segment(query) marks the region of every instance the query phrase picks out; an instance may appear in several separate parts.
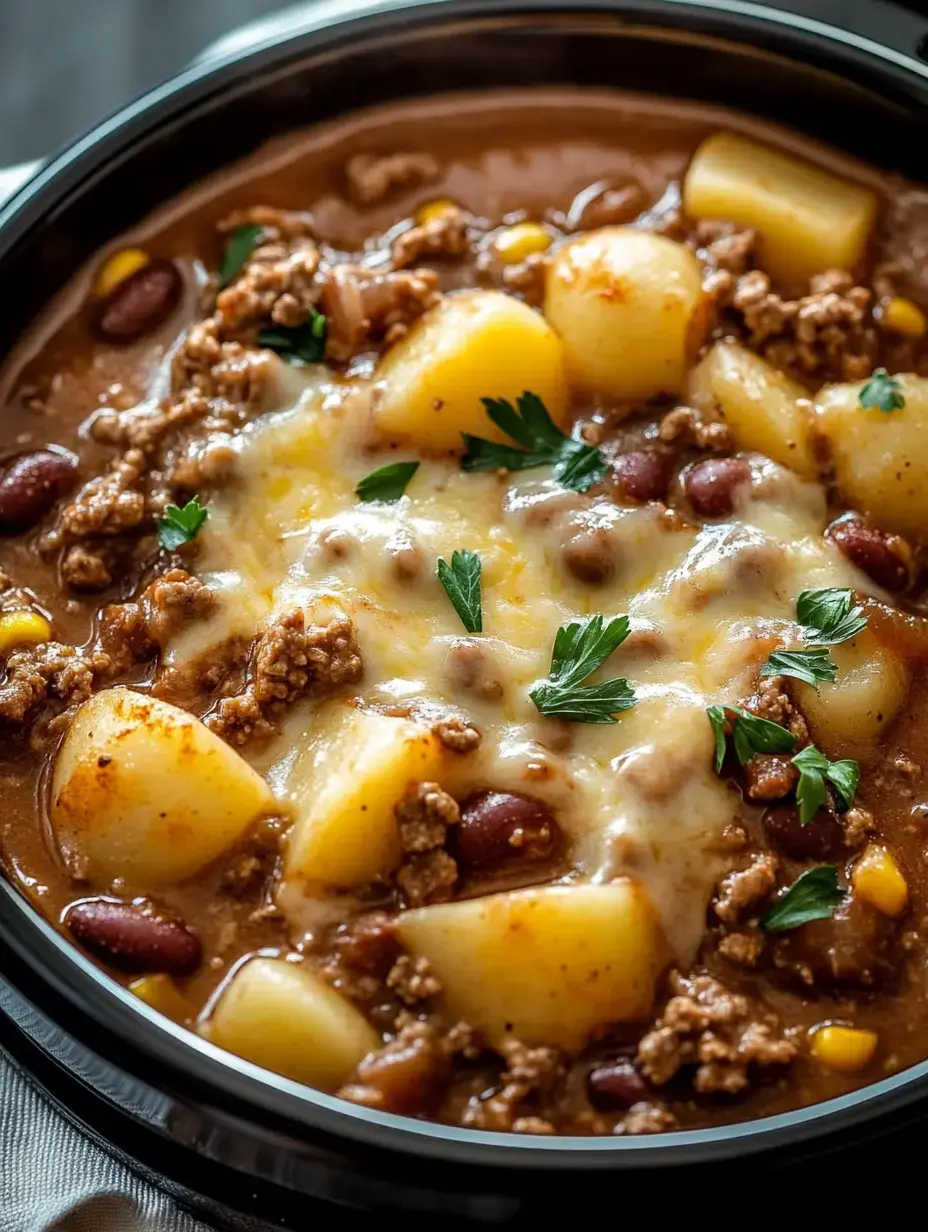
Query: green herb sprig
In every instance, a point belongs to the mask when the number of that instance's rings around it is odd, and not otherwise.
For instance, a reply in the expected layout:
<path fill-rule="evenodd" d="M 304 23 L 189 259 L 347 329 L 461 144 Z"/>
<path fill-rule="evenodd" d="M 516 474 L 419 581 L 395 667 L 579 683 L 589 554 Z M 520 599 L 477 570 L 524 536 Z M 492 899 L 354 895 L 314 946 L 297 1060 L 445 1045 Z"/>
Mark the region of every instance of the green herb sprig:
<path fill-rule="evenodd" d="M 440 582 L 466 630 L 470 633 L 482 633 L 482 594 L 481 589 L 482 563 L 478 553 L 465 549 L 452 553 L 450 566 L 442 557 L 437 562 L 437 574 Z"/>
<path fill-rule="evenodd" d="M 310 306 L 307 315 L 307 320 L 304 324 L 294 327 L 276 327 L 258 332 L 257 339 L 258 344 L 276 352 L 289 364 L 297 366 L 320 362 L 324 359 L 327 333 L 327 317 Z"/>
<path fill-rule="evenodd" d="M 729 721 L 727 715 L 732 713 L 736 717 L 731 729 L 734 750 L 740 764 L 745 765 L 758 753 L 781 753 L 790 752 L 795 748 L 796 738 L 787 728 L 770 720 L 764 719 L 740 707 L 715 705 L 706 709 L 714 735 L 716 755 L 715 763 L 716 773 L 721 772 L 726 750 L 726 730 Z"/>
<path fill-rule="evenodd" d="M 254 248 L 263 241 L 264 231 L 260 225 L 246 224 L 231 232 L 226 241 L 223 258 L 219 270 L 220 287 L 225 288 L 232 282 L 244 266 Z"/>
<path fill-rule="evenodd" d="M 876 368 L 870 378 L 862 387 L 859 393 L 859 404 L 861 408 L 868 409 L 876 408 L 885 413 L 905 408 L 906 403 L 900 382 L 896 377 L 890 376 L 885 368 Z"/>
<path fill-rule="evenodd" d="M 832 762 L 813 745 L 809 745 L 792 758 L 791 763 L 801 772 L 796 792 L 800 823 L 804 826 L 810 823 L 827 801 L 826 780 L 832 787 L 836 808 L 842 813 L 851 807 L 859 785 L 860 769 L 858 762 L 848 759 Z"/>
<path fill-rule="evenodd" d="M 782 675 L 792 677 L 816 687 L 822 682 L 832 682 L 836 679 L 837 666 L 831 659 L 825 647 L 787 651 L 777 651 L 772 653 L 760 673 L 760 677 L 769 677 Z"/>
<path fill-rule="evenodd" d="M 760 921 L 761 927 L 768 933 L 788 931 L 814 920 L 831 918 L 846 894 L 838 884 L 838 871 L 835 865 L 820 865 L 805 871 L 779 896 Z"/>
<path fill-rule="evenodd" d="M 631 625 L 627 615 L 617 616 L 604 623 L 603 615 L 596 615 L 583 622 L 574 622 L 560 628 L 555 637 L 549 676 L 530 690 L 529 696 L 542 714 L 571 721 L 602 724 L 617 722 L 616 716 L 636 705 L 637 698 L 627 680 L 617 678 L 586 687 L 581 683 L 599 668 L 628 635 Z"/>
<path fill-rule="evenodd" d="M 822 588 L 802 591 L 798 598 L 796 608 L 804 642 L 809 646 L 819 647 L 840 644 L 853 638 L 867 626 L 867 619 L 861 608 L 853 606 L 853 590 L 841 588 Z"/>
<path fill-rule="evenodd" d="M 360 480 L 355 489 L 356 496 L 363 502 L 378 501 L 392 503 L 400 499 L 421 464 L 417 460 L 388 464 L 375 470 Z"/>
<path fill-rule="evenodd" d="M 208 510 L 199 504 L 198 499 L 195 497 L 183 507 L 168 505 L 165 509 L 164 516 L 156 520 L 160 544 L 165 550 L 172 551 L 194 539 L 208 518 Z"/>

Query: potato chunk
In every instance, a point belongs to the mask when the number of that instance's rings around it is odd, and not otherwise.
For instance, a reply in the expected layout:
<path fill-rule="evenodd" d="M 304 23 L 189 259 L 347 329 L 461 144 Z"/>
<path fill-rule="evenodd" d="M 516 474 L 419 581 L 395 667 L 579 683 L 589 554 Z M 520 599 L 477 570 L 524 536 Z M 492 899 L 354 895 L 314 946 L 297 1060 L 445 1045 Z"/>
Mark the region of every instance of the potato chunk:
<path fill-rule="evenodd" d="M 805 389 L 747 349 L 735 343 L 721 342 L 714 345 L 690 374 L 688 398 L 704 418 L 725 421 L 738 448 L 762 453 L 806 477 L 815 476 L 816 466 L 810 442 L 811 407 Z"/>
<path fill-rule="evenodd" d="M 849 643 L 830 648 L 830 653 L 839 668 L 835 682 L 816 689 L 799 681 L 795 682 L 798 703 L 809 723 L 813 738 L 827 751 L 851 743 L 865 745 L 879 740 L 903 704 L 907 689 L 906 671 L 903 662 L 878 640 L 870 630 L 865 630 Z"/>
<path fill-rule="evenodd" d="M 306 754 L 291 776 L 289 787 L 298 820 L 290 834 L 284 869 L 284 881 L 297 880 L 333 888 L 347 888 L 363 885 L 389 872 L 400 861 L 401 851 L 394 809 L 411 785 L 439 777 L 444 755 L 440 740 L 429 730 L 407 720 L 340 706 L 332 709 L 328 729 Z"/>
<path fill-rule="evenodd" d="M 730 220 L 757 230 L 760 264 L 776 279 L 792 287 L 803 286 L 812 275 L 833 268 L 852 271 L 861 261 L 876 212 L 876 197 L 872 191 L 786 153 L 733 133 L 718 133 L 705 140 L 696 151 L 684 180 L 683 196 L 686 213 L 694 219 Z"/>
<path fill-rule="evenodd" d="M 819 393 L 815 429 L 825 438 L 833 462 L 837 484 L 846 500 L 860 511 L 871 516 L 879 527 L 903 533 L 923 534 L 928 523 L 928 451 L 924 445 L 928 434 L 928 378 L 905 376 L 900 379 L 905 407 L 887 413 L 876 407 L 864 409 L 859 405 L 860 383 L 828 386 Z"/>
<path fill-rule="evenodd" d="M 581 1049 L 590 1034 L 605 1024 L 644 1016 L 649 1010 L 663 955 L 654 913 L 642 891 L 629 880 L 602 885 L 547 886 L 407 911 L 398 920 L 402 941 L 414 954 L 426 956 L 443 987 L 446 1012 L 471 1024 L 495 1042 L 510 1032 L 529 1044 L 553 1044 L 569 1050 Z"/>
<path fill-rule="evenodd" d="M 682 391 L 687 366 L 693 359 L 704 335 L 707 319 L 699 262 L 687 248 L 666 238 L 626 227 L 608 227 L 589 233 L 566 245 L 555 257 L 548 272 L 543 313 L 563 339 L 571 381 L 586 390 L 616 397 L 643 398 Z"/>
<path fill-rule="evenodd" d="M 115 688 L 98 693 L 78 710 L 56 761 L 52 786 L 51 821 L 65 859 L 99 885 L 122 877 L 130 888 L 142 890 L 167 885 L 193 875 L 224 852 L 258 817 L 276 808 L 268 785 L 239 754 L 194 717 L 172 705 L 126 689 Z"/>
<path fill-rule="evenodd" d="M 217 1045 L 264 1068 L 322 1090 L 334 1091 L 343 1083 L 364 1056 L 381 1046 L 381 1039 L 355 1006 L 305 966 L 273 958 L 253 958 L 236 970 L 200 1032 Z"/>
<path fill-rule="evenodd" d="M 541 315 L 519 300 L 500 292 L 478 290 L 447 297 L 426 315 L 385 356 L 375 374 L 379 384 L 375 413 L 375 430 L 392 441 L 408 443 L 423 452 L 444 453 L 462 450 L 462 432 L 500 441 L 509 441 L 489 420 L 480 398 L 487 397 L 514 399 L 526 389 L 540 395 L 555 422 L 564 424 L 568 398 L 563 350 L 560 340 Z"/>

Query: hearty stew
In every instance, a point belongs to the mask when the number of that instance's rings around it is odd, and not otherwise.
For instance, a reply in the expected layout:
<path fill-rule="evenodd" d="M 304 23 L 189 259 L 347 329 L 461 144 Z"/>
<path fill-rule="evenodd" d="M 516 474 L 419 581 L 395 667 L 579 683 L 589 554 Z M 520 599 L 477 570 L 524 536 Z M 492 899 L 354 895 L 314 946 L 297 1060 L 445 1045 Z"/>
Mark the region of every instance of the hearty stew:
<path fill-rule="evenodd" d="M 738 116 L 603 93 L 509 92 L 391 107 L 286 139 L 164 209 L 91 263 L 25 337 L 5 368 L 0 621 L 4 871 L 34 905 L 145 1003 L 255 1064 L 371 1108 L 483 1129 L 531 1133 L 638 1134 L 753 1117 L 817 1101 L 900 1070 L 928 1052 L 925 849 L 928 842 L 928 624 L 921 543 L 928 520 L 928 197 L 922 189 Z"/>

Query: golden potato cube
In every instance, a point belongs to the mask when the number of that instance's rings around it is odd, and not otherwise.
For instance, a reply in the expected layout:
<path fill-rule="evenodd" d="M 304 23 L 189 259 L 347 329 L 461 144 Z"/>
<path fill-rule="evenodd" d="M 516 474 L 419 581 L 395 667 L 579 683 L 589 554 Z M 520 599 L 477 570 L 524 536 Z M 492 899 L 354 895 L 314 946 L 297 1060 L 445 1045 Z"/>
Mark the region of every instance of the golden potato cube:
<path fill-rule="evenodd" d="M 815 742 L 826 750 L 840 749 L 849 742 L 866 745 L 881 739 L 904 702 L 907 690 L 907 674 L 903 662 L 876 638 L 872 631 L 866 629 L 850 642 L 829 648 L 829 653 L 839 668 L 835 682 L 819 689 L 795 680 L 797 700 L 808 722 Z"/>
<path fill-rule="evenodd" d="M 539 223 L 529 222 L 520 222 L 506 229 L 497 236 L 493 245 L 497 258 L 504 264 L 516 264 L 524 261 L 530 256 L 543 252 L 551 246 L 553 237 Z"/>
<path fill-rule="evenodd" d="M 172 978 L 164 974 L 144 975 L 130 983 L 129 990 L 142 1001 L 174 1021 L 183 1024 L 194 1016 L 193 1008 L 180 991 Z"/>
<path fill-rule="evenodd" d="M 803 287 L 814 274 L 830 269 L 853 270 L 862 259 L 876 214 L 877 200 L 872 191 L 794 156 L 733 133 L 719 133 L 707 138 L 696 151 L 684 178 L 683 197 L 685 213 L 697 220 L 729 220 L 758 231 L 758 250 L 762 268 L 792 289 Z"/>
<path fill-rule="evenodd" d="M 334 888 L 361 886 L 387 874 L 402 858 L 394 807 L 416 783 L 440 778 L 445 753 L 435 733 L 409 720 L 361 711 L 349 706 L 334 709 L 332 729 L 308 751 L 303 764 L 296 767 L 290 781 L 291 797 L 297 819 L 289 837 L 284 867 L 284 881 L 298 880 Z"/>
<path fill-rule="evenodd" d="M 901 297 L 894 297 L 885 305 L 879 318 L 880 324 L 884 330 L 907 337 L 917 338 L 923 336 L 928 328 L 928 322 L 923 311 L 911 300 Z"/>
<path fill-rule="evenodd" d="M 695 356 L 705 334 L 707 315 L 700 265 L 692 252 L 675 241 L 630 227 L 607 227 L 588 233 L 564 246 L 554 257 L 548 269 L 543 309 L 545 316 L 563 340 L 571 382 L 584 390 L 620 398 L 644 398 L 682 392 L 687 368 Z"/>
<path fill-rule="evenodd" d="M 903 914 L 908 904 L 909 892 L 906 880 L 891 852 L 880 844 L 870 843 L 854 866 L 850 877 L 854 893 L 857 898 L 869 904 L 885 915 L 894 918 Z"/>
<path fill-rule="evenodd" d="M 0 653 L 7 654 L 18 646 L 37 645 L 49 640 L 51 636 L 51 626 L 48 620 L 39 613 L 26 609 L 8 611 L 0 614 Z"/>
<path fill-rule="evenodd" d="M 334 1091 L 342 1084 L 365 1055 L 381 1046 L 381 1037 L 350 1002 L 306 966 L 280 959 L 257 957 L 247 961 L 235 971 L 201 1029 L 203 1035 L 217 1045 L 261 1067 L 322 1090 Z"/>
<path fill-rule="evenodd" d="M 644 1017 L 652 1006 L 655 980 L 663 964 L 663 948 L 652 907 L 640 887 L 625 879 L 602 885 L 549 886 L 516 891 L 408 911 L 399 916 L 401 941 L 415 955 L 425 955 L 444 989 L 444 1008 L 451 1017 L 464 1020 L 497 1043 L 509 1033 L 529 1044 L 552 1044 L 571 1051 L 581 1049 L 589 1037 L 605 1024 Z"/>
<path fill-rule="evenodd" d="M 826 1024 L 815 1030 L 811 1040 L 811 1052 L 814 1058 L 829 1068 L 845 1073 L 854 1073 L 864 1068 L 873 1057 L 878 1043 L 878 1035 L 873 1031 L 834 1024 Z"/>
<path fill-rule="evenodd" d="M 564 425 L 569 404 L 562 343 L 540 314 L 513 297 L 497 291 L 471 291 L 447 297 L 426 315 L 384 357 L 376 373 L 375 430 L 392 441 L 413 445 L 422 452 L 445 454 L 463 450 L 462 432 L 512 444 L 491 422 L 480 399 L 487 397 L 515 400 L 526 389 L 540 396 L 555 422 Z"/>
<path fill-rule="evenodd" d="M 881 528 L 902 533 L 922 533 L 928 520 L 928 450 L 924 447 L 928 431 L 928 378 L 906 375 L 899 378 L 905 407 L 886 412 L 877 407 L 862 408 L 859 399 L 862 383 L 826 386 L 818 395 L 815 430 L 827 443 L 841 495 L 857 510 L 872 517 Z"/>
<path fill-rule="evenodd" d="M 99 885 L 121 877 L 131 889 L 146 890 L 172 884 L 197 873 L 239 839 L 257 818 L 275 809 L 270 788 L 242 756 L 191 715 L 177 707 L 127 689 L 113 688 L 93 696 L 76 713 L 56 761 L 52 783 L 51 822 L 66 861 Z"/>
<path fill-rule="evenodd" d="M 690 374 L 688 398 L 705 419 L 726 422 L 737 448 L 762 453 L 807 478 L 816 475 L 816 464 L 810 441 L 811 408 L 806 391 L 798 384 L 746 348 L 734 343 L 721 342 L 713 346 Z"/>

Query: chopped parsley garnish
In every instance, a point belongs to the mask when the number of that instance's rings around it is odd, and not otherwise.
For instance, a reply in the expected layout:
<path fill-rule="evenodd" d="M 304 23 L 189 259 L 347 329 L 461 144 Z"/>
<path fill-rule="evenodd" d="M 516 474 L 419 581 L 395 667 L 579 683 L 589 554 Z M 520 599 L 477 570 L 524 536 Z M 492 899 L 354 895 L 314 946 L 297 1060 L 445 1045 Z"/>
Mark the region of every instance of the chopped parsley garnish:
<path fill-rule="evenodd" d="M 470 633 L 482 633 L 481 559 L 477 553 L 465 549 L 452 552 L 450 567 L 444 559 L 440 558 L 437 565 L 438 578 L 466 630 Z"/>
<path fill-rule="evenodd" d="M 859 406 L 865 409 L 877 408 L 886 414 L 904 408 L 906 404 L 900 382 L 896 377 L 890 376 L 885 368 L 877 368 L 861 389 L 859 395 Z"/>
<path fill-rule="evenodd" d="M 807 825 L 827 802 L 825 780 L 832 786 L 838 811 L 846 811 L 851 807 L 859 784 L 860 774 L 859 763 L 850 759 L 832 762 L 812 745 L 808 745 L 790 760 L 800 770 L 800 778 L 796 790 L 796 799 L 799 806 L 799 817 L 801 825 Z"/>
<path fill-rule="evenodd" d="M 228 286 L 242 269 L 254 248 L 263 240 L 263 228 L 257 225 L 246 224 L 231 232 L 227 239 L 219 274 L 221 288 Z"/>
<path fill-rule="evenodd" d="M 821 865 L 807 870 L 784 892 L 777 899 L 760 921 L 761 927 L 767 932 L 780 932 L 787 931 L 814 920 L 831 918 L 844 897 L 844 891 L 838 886 L 838 871 L 835 865 Z"/>
<path fill-rule="evenodd" d="M 760 672 L 760 677 L 767 677 L 783 675 L 792 677 L 816 687 L 821 682 L 832 682 L 836 679 L 837 666 L 829 657 L 828 651 L 824 646 L 802 650 L 773 652 Z"/>
<path fill-rule="evenodd" d="M 324 358 L 327 333 L 327 317 L 311 306 L 308 310 L 306 323 L 295 327 L 276 327 L 258 332 L 257 341 L 260 345 L 275 351 L 288 363 L 298 365 L 321 362 Z"/>
<path fill-rule="evenodd" d="M 400 499 L 420 465 L 418 460 L 388 464 L 375 470 L 360 480 L 354 492 L 362 502 L 382 501 L 387 502 L 394 502 Z"/>
<path fill-rule="evenodd" d="M 728 714 L 734 714 L 736 718 L 732 726 L 733 748 L 740 764 L 745 766 L 756 753 L 778 753 L 791 752 L 795 746 L 796 738 L 788 729 L 770 720 L 761 718 L 739 707 L 714 705 L 708 708 L 707 713 L 715 736 L 716 756 L 716 772 L 721 771 L 726 749 L 725 739 Z"/>
<path fill-rule="evenodd" d="M 809 645 L 818 646 L 836 645 L 852 639 L 866 627 L 867 619 L 860 607 L 853 607 L 853 593 L 850 589 L 832 588 L 822 588 L 803 591 L 797 599 L 797 615 L 804 641 Z"/>
<path fill-rule="evenodd" d="M 194 539 L 207 519 L 208 511 L 198 503 L 198 499 L 195 497 L 182 508 L 174 505 L 167 506 L 163 517 L 157 519 L 156 523 L 162 548 L 171 551 Z"/>
<path fill-rule="evenodd" d="M 586 687 L 581 683 L 599 668 L 628 635 L 630 627 L 628 615 L 617 616 L 604 623 L 603 615 L 596 615 L 583 622 L 574 622 L 560 628 L 555 637 L 549 678 L 531 688 L 529 695 L 541 714 L 571 721 L 602 724 L 616 722 L 616 715 L 635 706 L 637 698 L 626 680 L 617 678 Z"/>
<path fill-rule="evenodd" d="M 517 410 L 507 399 L 483 398 L 482 402 L 491 421 L 522 448 L 518 449 L 468 434 L 463 434 L 466 450 L 462 460 L 462 469 L 469 472 L 482 472 L 504 469 L 515 471 L 550 465 L 554 467 L 554 478 L 561 486 L 577 492 L 584 492 L 604 477 L 608 468 L 606 460 L 599 449 L 563 434 L 551 418 L 541 398 L 526 390 L 517 399 Z"/>

